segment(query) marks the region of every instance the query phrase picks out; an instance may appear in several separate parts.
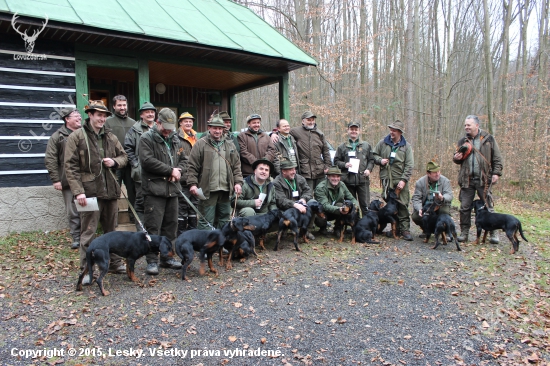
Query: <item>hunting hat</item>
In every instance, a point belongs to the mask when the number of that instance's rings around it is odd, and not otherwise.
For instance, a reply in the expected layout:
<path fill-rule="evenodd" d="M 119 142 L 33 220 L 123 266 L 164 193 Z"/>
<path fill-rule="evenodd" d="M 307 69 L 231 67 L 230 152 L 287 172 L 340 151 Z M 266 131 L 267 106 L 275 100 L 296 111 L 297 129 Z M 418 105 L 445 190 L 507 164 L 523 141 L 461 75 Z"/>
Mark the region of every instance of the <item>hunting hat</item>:
<path fill-rule="evenodd" d="M 361 128 L 361 125 L 357 122 L 351 122 L 348 124 L 348 128 L 352 127 L 356 127 Z"/>
<path fill-rule="evenodd" d="M 224 111 L 220 112 L 219 116 L 224 120 L 232 120 L 232 119 L 228 112 L 227 111 Z"/>
<path fill-rule="evenodd" d="M 170 109 L 168 108 L 163 108 L 158 114 L 158 121 L 161 122 L 163 128 L 169 130 L 175 130 L 176 126 L 176 116 L 174 112 Z"/>
<path fill-rule="evenodd" d="M 440 166 L 435 162 L 431 161 L 427 163 L 426 167 L 426 171 L 431 173 L 432 172 L 439 172 L 440 170 Z"/>
<path fill-rule="evenodd" d="M 275 168 L 272 162 L 266 159 L 258 159 L 252 164 L 252 168 L 254 171 L 259 164 L 264 164 L 269 166 L 270 170 L 270 174 L 272 174 L 275 172 Z"/>
<path fill-rule="evenodd" d="M 225 126 L 222 119 L 219 114 L 217 114 L 209 121 L 207 125 L 213 127 L 221 127 L 225 128 Z"/>
<path fill-rule="evenodd" d="M 302 115 L 301 119 L 304 120 L 302 119 L 311 118 L 316 118 L 316 115 L 314 114 L 310 111 L 305 111 Z"/>
<path fill-rule="evenodd" d="M 282 170 L 285 169 L 290 169 L 295 168 L 297 167 L 296 163 L 293 162 L 289 159 L 285 159 L 287 158 L 283 159 L 282 159 L 280 163 L 280 167 Z"/>
<path fill-rule="evenodd" d="M 179 116 L 178 121 L 182 120 L 183 119 L 190 119 L 195 120 L 195 119 L 189 112 L 185 112 L 183 113 Z"/>
<path fill-rule="evenodd" d="M 71 114 L 72 112 L 77 111 L 77 109 L 72 107 L 67 107 L 69 106 L 62 108 L 59 112 L 61 119 L 63 119 L 63 120 Z"/>
<path fill-rule="evenodd" d="M 88 104 L 89 105 L 85 106 L 86 113 L 93 111 L 101 111 L 107 113 L 108 116 L 111 116 L 112 114 L 107 108 L 102 100 L 89 100 Z"/>
<path fill-rule="evenodd" d="M 331 166 L 326 174 L 327 176 L 330 175 L 337 175 L 341 176 L 342 174 L 340 169 L 336 166 Z"/>
<path fill-rule="evenodd" d="M 261 115 L 257 114 L 252 114 L 248 116 L 247 117 L 247 123 L 248 123 L 252 120 L 256 119 L 260 119 L 261 122 Z"/>
<path fill-rule="evenodd" d="M 398 130 L 402 133 L 404 133 L 404 123 L 399 120 L 397 120 L 391 124 L 388 125 L 389 128 L 396 129 Z"/>
<path fill-rule="evenodd" d="M 138 112 L 141 113 L 142 111 L 149 110 L 154 110 L 155 112 L 157 111 L 153 104 L 149 102 L 144 102 L 144 103 L 141 108 L 140 108 Z"/>

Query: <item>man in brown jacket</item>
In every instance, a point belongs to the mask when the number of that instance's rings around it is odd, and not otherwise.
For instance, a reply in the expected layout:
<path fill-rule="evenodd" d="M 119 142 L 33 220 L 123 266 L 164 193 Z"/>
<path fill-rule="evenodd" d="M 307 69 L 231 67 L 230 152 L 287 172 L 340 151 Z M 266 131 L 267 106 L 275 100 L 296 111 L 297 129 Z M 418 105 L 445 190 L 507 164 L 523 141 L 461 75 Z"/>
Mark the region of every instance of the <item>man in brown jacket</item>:
<path fill-rule="evenodd" d="M 460 165 L 458 179 L 458 183 L 461 188 L 459 198 L 461 203 L 460 214 L 460 220 L 461 234 L 457 241 L 462 242 L 467 242 L 469 231 L 471 224 L 471 217 L 472 205 L 476 192 L 480 199 L 484 200 L 490 212 L 493 212 L 493 201 L 490 188 L 491 185 L 496 183 L 502 174 L 503 165 L 500 151 L 497 143 L 493 136 L 486 131 L 480 129 L 480 123 L 478 117 L 474 115 L 468 115 L 465 120 L 465 136 L 458 141 L 457 150 L 453 157 L 453 163 Z M 493 244 L 499 244 L 498 231 L 490 231 L 490 242 Z M 462 145 L 467 149 L 469 144 L 470 148 L 469 153 L 461 152 Z"/>
<path fill-rule="evenodd" d="M 190 187 L 190 193 L 199 197 L 199 188 L 201 188 L 205 199 L 200 200 L 198 209 L 201 215 L 199 219 L 198 229 L 210 229 L 205 220 L 215 227 L 221 229 L 225 223 L 229 221 L 231 211 L 230 198 L 233 194 L 240 195 L 242 191 L 243 178 L 241 172 L 241 163 L 235 146 L 232 141 L 223 138 L 224 128 L 223 120 L 219 116 L 215 116 L 208 123 L 208 133 L 194 144 L 189 157 L 187 182 Z"/>
<path fill-rule="evenodd" d="M 71 190 L 80 206 L 86 206 L 88 198 L 96 197 L 100 211 L 87 211 L 81 212 L 80 268 L 83 269 L 86 264 L 86 251 L 89 245 L 95 237 L 98 222 L 102 223 L 103 233 L 114 231 L 118 212 L 118 199 L 121 193 L 120 187 L 114 177 L 108 170 L 123 168 L 127 163 L 127 155 L 115 135 L 108 129 L 104 127 L 106 117 L 111 114 L 101 100 L 96 101 L 89 101 L 86 111 L 88 117 L 79 129 L 73 132 L 68 138 L 65 149 L 64 164 L 67 180 Z M 126 273 L 126 268 L 121 257 L 111 254 L 110 270 L 119 273 Z M 88 274 L 83 281 L 83 285 L 92 281 Z"/>
<path fill-rule="evenodd" d="M 275 172 L 278 172 L 278 161 L 275 147 L 266 133 L 261 130 L 261 116 L 258 114 L 253 114 L 247 117 L 247 121 L 248 129 L 238 135 L 238 140 L 240 148 L 241 169 L 243 177 L 246 177 L 254 173 L 252 165 L 257 159 L 266 159 L 273 163 L 275 167 Z"/>
<path fill-rule="evenodd" d="M 305 111 L 302 116 L 302 126 L 292 128 L 289 133 L 295 138 L 300 160 L 299 163 L 300 175 L 305 178 L 310 188 L 314 191 L 317 185 L 324 180 L 326 174 L 331 164 L 330 152 L 323 133 L 317 128 L 316 121 L 316 116 L 310 111 Z"/>
<path fill-rule="evenodd" d="M 70 188 L 65 175 L 64 164 L 64 158 L 65 146 L 68 136 L 74 131 L 81 127 L 81 116 L 77 109 L 69 107 L 61 110 L 60 115 L 64 122 L 63 126 L 53 133 L 48 142 L 45 155 L 45 164 L 55 189 L 62 191 L 63 198 L 69 223 L 70 233 L 73 238 L 71 249 L 78 249 L 80 246 L 80 215 L 76 208 Z"/>

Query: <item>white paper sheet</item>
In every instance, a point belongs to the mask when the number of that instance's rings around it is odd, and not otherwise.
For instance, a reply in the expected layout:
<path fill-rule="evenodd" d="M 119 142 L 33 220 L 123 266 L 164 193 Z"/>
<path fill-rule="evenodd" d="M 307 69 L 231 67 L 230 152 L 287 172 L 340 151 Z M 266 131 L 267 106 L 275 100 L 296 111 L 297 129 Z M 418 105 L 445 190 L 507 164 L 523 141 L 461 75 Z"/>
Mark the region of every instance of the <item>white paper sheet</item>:
<path fill-rule="evenodd" d="M 348 172 L 353 173 L 358 173 L 360 161 L 360 159 L 352 158 L 350 158 L 349 161 L 352 165 L 352 166 L 348 168 Z"/>
<path fill-rule="evenodd" d="M 86 198 L 86 206 L 81 206 L 76 199 L 74 201 L 78 212 L 99 211 L 99 209 L 96 197 L 92 197 L 90 198 Z"/>

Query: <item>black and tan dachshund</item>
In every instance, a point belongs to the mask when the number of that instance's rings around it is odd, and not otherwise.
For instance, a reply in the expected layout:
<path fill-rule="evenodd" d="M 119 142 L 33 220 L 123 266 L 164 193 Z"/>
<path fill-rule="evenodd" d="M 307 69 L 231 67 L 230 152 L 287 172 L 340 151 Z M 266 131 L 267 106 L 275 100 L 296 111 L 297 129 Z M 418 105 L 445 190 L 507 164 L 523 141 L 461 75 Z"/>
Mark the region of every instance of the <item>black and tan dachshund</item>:
<path fill-rule="evenodd" d="M 227 261 L 225 265 L 227 271 L 232 268 L 231 259 L 235 257 L 246 258 L 252 253 L 257 257 L 255 250 L 255 241 L 252 232 L 247 230 L 243 231 L 239 231 L 229 222 L 222 227 L 222 234 L 224 235 L 225 241 L 224 245 L 219 250 L 220 261 L 219 265 L 223 267 L 224 263 L 223 248 L 228 251 Z"/>
<path fill-rule="evenodd" d="M 182 267 L 181 280 L 187 280 L 186 273 L 188 267 L 193 260 L 195 251 L 199 252 L 200 265 L 199 272 L 200 275 L 204 275 L 205 271 L 205 261 L 207 258 L 210 271 L 213 272 L 217 276 L 218 272 L 215 268 L 212 261 L 212 257 L 214 253 L 218 252 L 225 242 L 225 238 L 220 230 L 204 230 L 194 229 L 192 230 L 184 231 L 176 240 L 175 244 L 176 252 L 182 259 Z"/>
<path fill-rule="evenodd" d="M 450 215 L 440 212 L 440 206 L 434 203 L 427 202 L 422 209 L 422 227 L 426 236 L 424 243 L 428 243 L 429 239 L 433 233 L 436 241 L 435 246 L 431 249 L 435 249 L 440 245 L 439 238 L 441 236 L 443 243 L 447 246 L 447 237 L 454 239 L 456 245 L 457 251 L 461 251 L 457 238 L 455 223 Z"/>
<path fill-rule="evenodd" d="M 485 243 L 488 231 L 501 230 L 505 231 L 506 235 L 512 244 L 512 248 L 510 254 L 513 254 L 519 250 L 519 240 L 517 235 L 519 231 L 522 238 L 527 242 L 528 242 L 523 233 L 521 222 L 514 216 L 508 214 L 490 213 L 482 200 L 474 200 L 473 205 L 476 215 L 475 221 L 477 232 L 477 237 L 476 242 L 479 246 L 482 231 L 485 231 L 482 242 Z"/>
<path fill-rule="evenodd" d="M 334 227 L 341 229 L 339 243 L 343 242 L 344 235 L 347 227 L 350 226 L 352 229 L 352 239 L 351 244 L 355 244 L 356 240 L 355 235 L 355 231 L 353 231 L 354 226 L 359 218 L 355 206 L 351 200 L 345 200 L 341 208 L 340 212 L 340 216 L 335 220 Z"/>
<path fill-rule="evenodd" d="M 125 258 L 127 263 L 126 270 L 128 276 L 134 283 L 139 281 L 135 276 L 134 270 L 136 260 L 150 252 L 160 252 L 162 257 L 169 257 L 173 256 L 172 247 L 171 243 L 165 236 L 150 235 L 151 241 L 148 241 L 145 232 L 121 232 L 115 231 L 104 234 L 93 240 L 86 251 L 86 266 L 79 276 L 76 288 L 77 291 L 82 291 L 82 283 L 84 276 L 88 274 L 93 280 L 93 265 L 97 263 L 100 273 L 96 281 L 103 296 L 107 296 L 110 293 L 104 289 L 103 280 L 108 271 L 110 259 L 110 254 L 113 253 Z"/>
<path fill-rule="evenodd" d="M 280 211 L 276 209 L 268 212 L 268 213 L 261 215 L 242 217 L 236 217 L 231 221 L 232 225 L 240 231 L 248 230 L 253 232 L 254 237 L 259 237 L 259 247 L 264 250 L 265 250 L 264 244 L 266 235 L 271 227 L 279 220 L 280 215 Z"/>
<path fill-rule="evenodd" d="M 379 244 L 379 242 L 375 240 L 375 235 L 378 229 L 378 220 L 379 220 L 377 212 L 370 210 L 368 210 L 365 214 L 355 225 L 353 229 L 355 233 L 356 242 L 361 243 L 366 243 Z"/>
<path fill-rule="evenodd" d="M 302 238 L 305 243 L 309 243 L 306 236 L 308 227 L 315 214 L 324 220 L 325 218 L 322 205 L 317 202 L 312 200 L 306 206 L 306 214 L 301 214 L 299 210 L 293 207 L 288 209 L 283 212 L 279 221 L 279 227 L 276 244 L 273 251 L 277 251 L 282 237 L 289 228 L 294 234 L 294 244 L 296 251 L 300 251 L 298 244 L 298 237 Z"/>
<path fill-rule="evenodd" d="M 399 239 L 397 235 L 397 196 L 393 190 L 390 190 L 386 204 L 379 200 L 373 200 L 370 204 L 368 208 L 369 210 L 377 212 L 379 219 L 377 233 L 382 233 L 385 228 L 387 224 L 391 224 L 391 231 L 394 239 Z"/>

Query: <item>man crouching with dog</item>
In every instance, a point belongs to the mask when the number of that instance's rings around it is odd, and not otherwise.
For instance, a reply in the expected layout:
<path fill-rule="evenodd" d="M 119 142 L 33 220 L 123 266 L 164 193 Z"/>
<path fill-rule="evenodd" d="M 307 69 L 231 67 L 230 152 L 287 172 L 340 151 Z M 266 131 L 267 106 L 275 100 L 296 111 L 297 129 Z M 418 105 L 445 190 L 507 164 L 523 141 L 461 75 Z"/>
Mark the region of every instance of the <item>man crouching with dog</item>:
<path fill-rule="evenodd" d="M 325 235 L 327 234 L 327 225 L 328 221 L 336 220 L 345 213 L 344 200 L 352 201 L 354 206 L 358 208 L 358 203 L 346 186 L 341 180 L 342 173 L 338 167 L 333 166 L 328 169 L 326 178 L 315 188 L 315 198 L 323 207 L 326 216 L 324 220 L 316 215 L 315 220 L 315 224 L 320 228 L 319 233 Z M 334 235 L 340 235 L 340 231 L 344 228 L 340 227 L 335 222 L 334 231 Z"/>
<path fill-rule="evenodd" d="M 426 164 L 426 175 L 417 180 L 414 193 L 411 200 L 413 207 L 412 221 L 417 225 L 422 228 L 423 232 L 419 237 L 424 239 L 426 236 L 422 223 L 422 218 L 423 214 L 422 209 L 426 203 L 432 203 L 440 206 L 439 213 L 450 214 L 450 209 L 453 198 L 453 194 L 450 180 L 440 173 L 440 166 L 436 163 L 431 161 Z"/>
<path fill-rule="evenodd" d="M 232 195 L 232 206 L 235 206 L 235 199 L 236 201 L 237 216 L 244 217 L 249 216 L 262 215 L 277 209 L 275 198 L 275 191 L 272 183 L 270 179 L 270 175 L 275 169 L 273 163 L 266 159 L 259 159 L 252 163 L 253 174 L 244 179 L 242 189 L 242 193 L 238 196 Z"/>
<path fill-rule="evenodd" d="M 174 246 L 178 224 L 178 197 L 181 191 L 180 179 L 187 169 L 187 159 L 180 141 L 175 131 L 177 119 L 175 113 L 168 108 L 163 108 L 158 115 L 158 119 L 153 127 L 142 135 L 139 145 L 139 163 L 141 167 L 142 191 L 144 198 L 144 225 L 149 234 L 165 236 Z M 158 268 L 159 254 L 150 252 L 146 256 L 147 265 L 146 274 L 155 275 L 159 273 Z M 160 267 L 175 269 L 181 269 L 182 265 L 176 259 L 160 256 Z"/>
<path fill-rule="evenodd" d="M 78 129 L 69 135 L 65 148 L 64 164 L 67 181 L 74 196 L 80 206 L 87 206 L 87 198 L 97 197 L 99 211 L 85 211 L 80 214 L 81 223 L 80 246 L 80 269 L 83 270 L 86 265 L 86 250 L 95 237 L 96 230 L 100 221 L 104 233 L 114 231 L 117 220 L 118 210 L 118 200 L 121 192 L 120 187 L 114 177 L 108 170 L 123 168 L 127 163 L 127 155 L 118 139 L 109 129 L 104 127 L 107 118 L 111 113 L 100 99 L 96 101 L 90 101 L 86 109 L 88 117 L 82 124 L 82 128 Z M 109 270 L 116 273 L 126 273 L 126 267 L 121 257 L 113 254 L 110 259 Z M 91 279 L 89 275 L 82 280 L 83 285 L 91 283 Z"/>
<path fill-rule="evenodd" d="M 464 121 L 465 136 L 458 141 L 457 150 L 453 157 L 453 163 L 460 165 L 458 179 L 458 183 L 461 188 L 460 190 L 459 199 L 461 203 L 460 214 L 460 220 L 461 234 L 458 238 L 458 242 L 467 242 L 469 237 L 469 230 L 471 226 L 471 213 L 476 192 L 481 200 L 485 202 L 489 211 L 494 212 L 493 205 L 493 201 L 490 187 L 497 182 L 502 173 L 503 168 L 501 154 L 497 143 L 493 136 L 486 131 L 480 129 L 480 123 L 479 118 L 475 115 L 468 115 Z M 499 240 L 497 231 L 490 231 L 490 244 L 498 244 Z"/>

